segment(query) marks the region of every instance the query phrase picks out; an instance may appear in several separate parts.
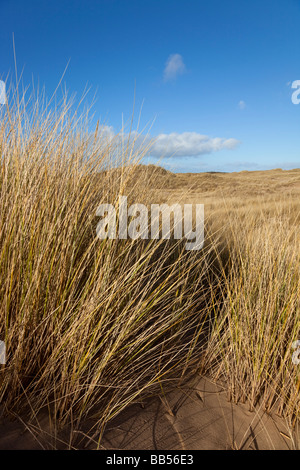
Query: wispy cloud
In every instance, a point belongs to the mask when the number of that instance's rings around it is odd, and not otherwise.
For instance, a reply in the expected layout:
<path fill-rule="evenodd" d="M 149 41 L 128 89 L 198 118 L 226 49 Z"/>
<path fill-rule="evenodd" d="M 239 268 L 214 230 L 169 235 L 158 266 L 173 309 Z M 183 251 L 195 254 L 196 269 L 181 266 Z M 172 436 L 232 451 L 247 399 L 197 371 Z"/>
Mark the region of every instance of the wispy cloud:
<path fill-rule="evenodd" d="M 186 67 L 183 60 L 182 56 L 180 54 L 176 53 L 177 54 L 171 54 L 167 59 L 164 71 L 164 81 L 170 81 L 176 79 L 177 76 L 180 75 L 184 74 L 186 71 Z"/>
<path fill-rule="evenodd" d="M 240 110 L 241 109 L 242 110 L 246 108 L 246 104 L 245 101 L 242 100 L 238 102 L 240 103 L 238 105 Z"/>

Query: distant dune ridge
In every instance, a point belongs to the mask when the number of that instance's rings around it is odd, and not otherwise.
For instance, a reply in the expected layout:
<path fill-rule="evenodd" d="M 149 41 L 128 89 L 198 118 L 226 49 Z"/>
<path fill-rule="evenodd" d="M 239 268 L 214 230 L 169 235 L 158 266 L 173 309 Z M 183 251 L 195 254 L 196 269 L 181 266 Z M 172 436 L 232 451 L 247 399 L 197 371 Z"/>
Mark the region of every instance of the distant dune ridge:
<path fill-rule="evenodd" d="M 197 191 L 202 192 L 211 192 L 215 195 L 227 194 L 240 189 L 240 195 L 247 195 L 251 196 L 259 194 L 276 194 L 277 192 L 292 193 L 300 193 L 300 169 L 286 170 L 279 169 L 260 171 L 245 171 L 228 173 L 224 172 L 179 173 L 174 173 L 158 166 L 152 165 L 139 165 L 136 171 L 138 176 L 142 174 L 144 178 L 149 178 L 149 186 L 154 184 L 156 186 L 162 184 L 168 189 L 176 190 L 176 189 Z"/>
<path fill-rule="evenodd" d="M 244 170 L 239 172 L 219 172 L 183 173 L 174 173 L 159 166 L 151 164 L 147 165 L 139 164 L 134 167 L 129 177 L 128 182 L 130 186 L 137 178 L 151 189 L 161 189 L 187 191 L 199 194 L 204 193 L 210 193 L 215 196 L 238 194 L 241 197 L 245 196 L 266 195 L 283 193 L 290 194 L 300 194 L 300 169 L 285 170 L 279 169 L 260 171 L 248 171 Z M 112 172 L 120 172 L 120 170 L 109 170 Z"/>

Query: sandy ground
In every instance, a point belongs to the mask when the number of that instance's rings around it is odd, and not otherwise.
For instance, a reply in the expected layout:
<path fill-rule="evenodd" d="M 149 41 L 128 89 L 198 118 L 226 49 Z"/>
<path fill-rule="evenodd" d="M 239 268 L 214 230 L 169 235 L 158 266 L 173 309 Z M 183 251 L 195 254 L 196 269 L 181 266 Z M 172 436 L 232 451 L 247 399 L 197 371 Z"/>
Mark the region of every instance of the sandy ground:
<path fill-rule="evenodd" d="M 220 387 L 210 382 L 206 379 L 200 379 L 192 385 L 176 390 L 167 397 L 155 399 L 148 406 L 143 409 L 138 405 L 133 406 L 114 421 L 107 430 L 102 444 L 108 449 L 149 449 L 164 450 L 179 449 L 186 450 L 209 449 L 288 449 L 293 448 L 293 440 L 290 435 L 284 420 L 261 413 L 257 410 L 250 413 L 248 406 L 243 404 L 236 405 L 228 402 L 225 394 Z"/>
<path fill-rule="evenodd" d="M 50 429 L 47 416 L 41 418 L 37 424 L 26 425 L 17 418 L 12 421 L 7 418 L 2 418 L 0 426 L 0 449 L 83 448 L 87 449 L 132 450 L 184 450 L 213 449 L 217 450 L 236 449 L 247 450 L 280 449 L 287 450 L 295 448 L 299 445 L 299 432 L 295 432 L 291 435 L 286 422 L 281 418 L 264 414 L 258 409 L 251 413 L 245 403 L 236 405 L 227 401 L 226 395 L 220 386 L 213 384 L 207 378 L 195 379 L 192 383 L 177 389 L 165 397 L 161 396 L 152 399 L 143 405 L 137 403 L 132 405 L 111 422 L 105 431 L 100 447 L 98 443 L 99 433 L 94 431 L 87 438 L 88 428 L 93 423 L 89 422 L 82 426 L 81 431 L 72 434 L 73 438 L 70 441 L 70 432 L 66 430 L 54 440 L 49 438 Z"/>

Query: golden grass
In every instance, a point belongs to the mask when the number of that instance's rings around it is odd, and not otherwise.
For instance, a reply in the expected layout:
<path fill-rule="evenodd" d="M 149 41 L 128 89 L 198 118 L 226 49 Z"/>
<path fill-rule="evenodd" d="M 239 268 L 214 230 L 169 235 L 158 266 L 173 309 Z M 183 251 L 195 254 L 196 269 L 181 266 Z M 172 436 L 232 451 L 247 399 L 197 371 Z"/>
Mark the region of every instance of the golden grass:
<path fill-rule="evenodd" d="M 102 429 L 112 417 L 143 392 L 158 388 L 167 380 L 183 375 L 192 362 L 197 363 L 201 350 L 194 353 L 208 310 L 209 297 L 202 287 L 207 280 L 203 253 L 188 254 L 180 242 L 128 240 L 99 240 L 96 236 L 96 208 L 103 202 L 117 203 L 119 194 L 126 194 L 132 199 L 137 192 L 143 199 L 139 180 L 129 194 L 128 182 L 141 155 L 136 155 L 132 147 L 126 149 L 125 155 L 115 142 L 104 142 L 98 127 L 92 135 L 84 133 L 66 103 L 52 113 L 43 109 L 28 112 L 25 102 L 15 101 L 6 111 L 0 124 L 1 171 L 0 182 L 1 231 L 0 250 L 0 333 L 7 346 L 7 364 L 1 369 L 0 398 L 8 410 L 30 411 L 33 416 L 47 407 L 57 425 L 77 423 L 93 413 Z M 112 154 L 122 162 L 121 170 L 112 169 Z"/>
<path fill-rule="evenodd" d="M 300 169 L 287 171 L 277 170 L 262 172 L 245 172 L 230 174 L 176 174 L 167 191 L 159 196 L 172 203 L 181 197 L 187 202 L 204 202 L 206 215 L 206 243 L 213 246 L 216 261 L 220 269 L 219 282 L 221 296 L 213 294 L 215 301 L 215 320 L 209 340 L 206 354 L 207 370 L 215 379 L 222 380 L 228 392 L 228 397 L 236 402 L 248 402 L 251 410 L 258 404 L 268 412 L 273 411 L 290 419 L 294 423 L 299 416 L 300 402 L 300 368 L 292 362 L 292 343 L 300 337 L 300 246 L 299 223 Z"/>
<path fill-rule="evenodd" d="M 247 401 L 252 409 L 259 401 L 267 411 L 275 410 L 293 421 L 299 416 L 299 368 L 292 363 L 291 343 L 300 337 L 299 202 L 300 170 L 234 174 L 176 175 L 158 168 L 138 166 L 143 154 L 132 146 L 120 145 L 118 140 L 104 140 L 99 125 L 93 133 L 88 133 L 84 119 L 80 119 L 65 100 L 53 111 L 37 101 L 27 103 L 16 95 L 4 110 L 0 122 L 0 277 L 0 339 L 6 341 L 7 363 L 0 372 L 0 399 L 7 409 L 36 416 L 41 409 L 48 409 L 56 427 L 69 423 L 76 425 L 91 415 L 96 419 L 96 426 L 103 431 L 108 421 L 141 395 L 154 392 L 198 369 L 224 382 L 230 399 Z M 95 236 L 96 208 L 103 202 L 117 203 L 119 195 L 126 195 L 134 202 L 205 202 L 206 220 L 206 245 L 200 252 L 186 252 L 181 241 L 100 240 Z"/>

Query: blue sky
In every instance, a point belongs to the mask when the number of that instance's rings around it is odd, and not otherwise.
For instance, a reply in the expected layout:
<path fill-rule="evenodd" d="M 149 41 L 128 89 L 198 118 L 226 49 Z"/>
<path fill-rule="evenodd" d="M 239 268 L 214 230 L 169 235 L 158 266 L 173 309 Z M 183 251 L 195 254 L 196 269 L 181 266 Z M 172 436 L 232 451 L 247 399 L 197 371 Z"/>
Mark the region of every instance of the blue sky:
<path fill-rule="evenodd" d="M 161 164 L 176 171 L 234 171 L 300 167 L 300 106 L 292 103 L 292 82 L 300 79 L 300 0 L 197 0 L 88 0 L 0 0 L 0 78 L 14 75 L 13 38 L 14 33 L 18 70 L 23 70 L 23 82 L 29 85 L 33 76 L 35 82 L 45 86 L 47 95 L 53 93 L 69 60 L 69 65 L 63 81 L 71 94 L 76 93 L 79 99 L 87 85 L 92 88 L 86 100 L 92 103 L 95 92 L 97 97 L 94 107 L 95 116 L 118 133 L 122 122 L 122 112 L 125 121 L 130 121 L 136 88 L 135 124 L 143 102 L 141 127 L 154 122 L 149 133 L 158 140 L 147 162 L 156 162 L 160 153 L 167 155 Z"/>

